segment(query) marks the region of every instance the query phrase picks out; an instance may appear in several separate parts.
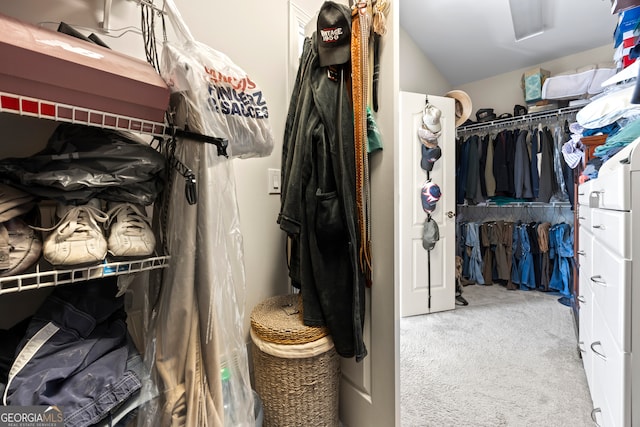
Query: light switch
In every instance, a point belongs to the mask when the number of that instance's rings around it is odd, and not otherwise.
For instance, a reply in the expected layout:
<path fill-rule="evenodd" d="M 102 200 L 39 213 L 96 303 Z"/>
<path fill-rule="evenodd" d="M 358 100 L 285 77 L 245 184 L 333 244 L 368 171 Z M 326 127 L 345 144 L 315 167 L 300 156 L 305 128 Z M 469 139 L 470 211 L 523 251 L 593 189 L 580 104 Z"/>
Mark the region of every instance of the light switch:
<path fill-rule="evenodd" d="M 268 171 L 268 194 L 280 194 L 281 190 L 281 173 L 280 169 L 274 169 L 270 168 Z"/>

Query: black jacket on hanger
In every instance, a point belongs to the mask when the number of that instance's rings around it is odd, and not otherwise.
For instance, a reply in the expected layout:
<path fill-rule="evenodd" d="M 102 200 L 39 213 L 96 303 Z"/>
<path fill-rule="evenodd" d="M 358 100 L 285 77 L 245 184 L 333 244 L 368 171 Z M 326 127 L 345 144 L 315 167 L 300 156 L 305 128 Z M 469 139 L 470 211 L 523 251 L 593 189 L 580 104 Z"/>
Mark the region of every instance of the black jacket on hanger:
<path fill-rule="evenodd" d="M 494 141 L 494 158 L 493 169 L 496 182 L 496 195 L 511 197 L 514 195 L 514 172 L 515 146 L 513 140 L 513 132 L 508 130 L 504 130 L 499 132 Z"/>

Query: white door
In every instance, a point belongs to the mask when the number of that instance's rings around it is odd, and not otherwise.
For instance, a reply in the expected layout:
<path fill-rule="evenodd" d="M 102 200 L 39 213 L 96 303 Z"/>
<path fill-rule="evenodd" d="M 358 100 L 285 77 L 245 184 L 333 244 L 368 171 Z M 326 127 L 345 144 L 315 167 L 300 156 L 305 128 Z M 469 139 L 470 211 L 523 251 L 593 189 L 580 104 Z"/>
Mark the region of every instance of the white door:
<path fill-rule="evenodd" d="M 422 154 L 420 141 L 418 137 L 418 129 L 421 125 L 427 98 L 425 94 L 401 92 L 400 97 L 399 121 L 400 143 L 396 160 L 399 173 L 399 217 L 396 225 L 400 237 L 399 252 L 399 266 L 401 302 L 400 308 L 402 317 L 455 309 L 455 121 L 454 100 L 451 98 L 428 95 L 428 102 L 442 111 L 441 119 L 442 131 L 438 141 L 443 155 L 435 163 L 428 177 L 440 187 L 442 195 L 431 215 L 438 225 L 440 234 L 440 239 L 433 250 L 427 252 L 422 245 L 423 225 L 427 215 L 422 208 L 421 189 L 427 177 L 426 171 L 421 168 L 420 162 Z"/>

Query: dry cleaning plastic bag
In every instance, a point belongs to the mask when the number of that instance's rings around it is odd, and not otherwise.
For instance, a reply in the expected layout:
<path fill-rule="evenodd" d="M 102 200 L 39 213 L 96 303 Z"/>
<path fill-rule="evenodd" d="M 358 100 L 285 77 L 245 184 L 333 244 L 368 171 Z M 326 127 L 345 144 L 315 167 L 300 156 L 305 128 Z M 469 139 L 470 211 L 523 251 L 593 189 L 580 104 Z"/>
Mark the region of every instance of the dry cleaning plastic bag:
<path fill-rule="evenodd" d="M 262 157 L 270 155 L 273 149 L 274 139 L 269 120 L 268 104 L 262 90 L 250 76 L 226 55 L 206 45 L 195 40 L 172 0 L 165 3 L 167 11 L 179 42 L 165 42 L 162 52 L 160 72 L 172 92 L 181 92 L 189 104 L 188 124 L 191 130 L 199 132 L 209 136 L 228 139 L 228 156 L 241 158 Z"/>

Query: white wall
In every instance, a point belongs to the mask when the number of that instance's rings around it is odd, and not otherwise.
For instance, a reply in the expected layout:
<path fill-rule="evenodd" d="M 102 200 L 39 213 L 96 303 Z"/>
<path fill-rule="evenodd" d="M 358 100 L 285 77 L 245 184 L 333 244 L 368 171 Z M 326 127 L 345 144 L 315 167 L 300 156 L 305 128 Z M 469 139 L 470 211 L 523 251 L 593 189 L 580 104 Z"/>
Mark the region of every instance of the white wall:
<path fill-rule="evenodd" d="M 521 85 L 522 74 L 527 70 L 536 67 L 527 67 L 478 81 L 462 85 L 456 88 L 464 91 L 469 94 L 473 105 L 473 111 L 470 119 L 475 121 L 475 111 L 484 108 L 493 108 L 496 115 L 507 113 L 513 114 L 515 104 L 526 106 Z M 576 69 L 586 65 L 612 62 L 613 54 L 613 44 L 585 51 L 540 64 L 538 66 L 550 72 L 552 76 L 567 71 Z"/>
<path fill-rule="evenodd" d="M 400 63 L 399 68 L 400 90 L 403 91 L 436 95 L 442 96 L 451 89 L 451 85 L 431 61 L 424 54 L 408 33 L 402 28 L 400 28 L 399 41 L 399 53 Z"/>

